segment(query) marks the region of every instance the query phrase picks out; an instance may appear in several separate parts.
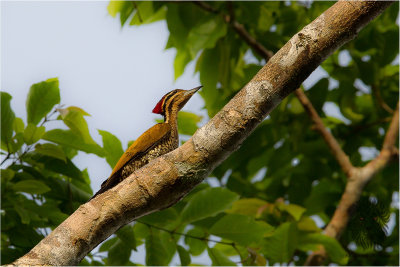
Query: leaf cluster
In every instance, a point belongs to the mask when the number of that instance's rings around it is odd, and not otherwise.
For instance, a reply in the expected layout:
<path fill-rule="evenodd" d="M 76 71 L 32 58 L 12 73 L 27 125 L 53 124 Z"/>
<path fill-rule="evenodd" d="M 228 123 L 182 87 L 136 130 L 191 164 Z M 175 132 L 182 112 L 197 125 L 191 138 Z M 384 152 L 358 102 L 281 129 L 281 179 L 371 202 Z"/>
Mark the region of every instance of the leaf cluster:
<path fill-rule="evenodd" d="M 1 220 L 2 227 L 1 258 L 3 264 L 11 262 L 26 253 L 81 205 L 87 201 L 93 193 L 90 184 L 90 180 L 86 169 L 82 170 L 75 165 L 74 157 L 81 151 L 103 157 L 112 165 L 117 157 L 123 153 L 120 141 L 110 133 L 103 131 L 99 131 L 103 138 L 103 147 L 96 143 L 91 136 L 85 117 L 90 115 L 82 109 L 75 106 L 71 106 L 64 108 L 60 105 L 60 95 L 59 82 L 57 77 L 31 85 L 26 101 L 27 121 L 17 117 L 11 107 L 11 95 L 5 92 L 1 92 L 1 150 L 2 157 L 1 168 L 1 201 L 2 205 Z"/>
<path fill-rule="evenodd" d="M 233 207 L 212 219 L 202 219 L 207 222 L 204 229 L 196 225 L 191 231 L 202 236 L 215 235 L 235 244 L 231 249 L 228 245 L 218 244 L 206 250 L 214 265 L 228 265 L 233 263 L 218 258 L 222 256 L 230 260 L 233 255 L 240 256 L 243 264 L 303 263 L 308 252 L 315 249 L 318 244 L 324 246 L 333 262 L 345 265 L 351 255 L 350 262 L 356 262 L 360 255 L 348 248 L 353 239 L 346 234 L 341 243 L 322 235 L 310 216 L 322 225 L 328 223 L 344 190 L 347 180 L 321 137 L 314 130 L 310 119 L 295 96 L 288 96 L 243 143 L 240 149 L 214 170 L 208 181 L 218 181 L 218 185 L 237 194 L 241 198 L 232 203 Z M 136 2 L 119 6 L 118 2 L 111 1 L 108 9 L 113 16 L 120 14 L 121 26 L 145 24 L 164 19 L 170 33 L 166 48 L 177 50 L 174 64 L 175 78 L 180 76 L 189 62 L 194 61 L 203 87 L 201 93 L 208 116 L 212 117 L 253 77 L 266 61 L 235 27 L 235 22 L 240 24 L 257 42 L 273 53 L 280 49 L 293 35 L 331 6 L 330 2 L 199 2 Z M 322 64 L 320 70 L 324 74 L 304 90 L 325 124 L 338 141 L 354 166 L 363 166 L 380 150 L 385 132 L 398 99 L 398 26 L 395 22 L 398 15 L 398 2 L 360 32 L 357 38 L 337 51 Z M 363 193 L 367 197 L 376 197 L 383 206 L 389 207 L 393 197 L 398 191 L 398 164 L 393 164 L 376 176 Z M 236 215 L 247 216 L 247 219 L 268 224 L 272 231 L 265 231 L 261 240 L 249 233 L 245 233 L 254 243 L 238 242 L 233 234 L 236 228 L 244 229 Z M 385 250 L 391 251 L 380 264 L 398 264 L 396 247 L 394 243 L 380 242 Z M 384 235 L 385 240 L 398 240 L 397 220 L 395 229 Z M 217 233 L 212 231 L 222 221 L 225 225 Z M 367 158 L 362 151 L 366 151 L 374 155 Z M 373 250 L 372 255 L 376 256 L 381 252 Z M 252 228 L 257 234 L 258 229 L 255 224 Z M 204 206 L 213 205 L 204 200 Z M 359 233 L 364 229 L 351 229 Z M 190 243 L 201 244 L 198 239 Z M 189 249 L 190 255 L 196 255 L 193 251 Z M 195 212 L 199 214 L 204 210 L 200 209 Z M 231 233 L 227 235 L 223 234 L 224 230 Z"/>

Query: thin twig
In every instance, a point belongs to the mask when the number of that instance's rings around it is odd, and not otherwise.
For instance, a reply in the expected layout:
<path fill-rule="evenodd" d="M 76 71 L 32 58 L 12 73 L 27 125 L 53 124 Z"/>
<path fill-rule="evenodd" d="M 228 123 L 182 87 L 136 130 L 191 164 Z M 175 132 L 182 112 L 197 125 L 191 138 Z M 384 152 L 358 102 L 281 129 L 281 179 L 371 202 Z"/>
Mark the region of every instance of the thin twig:
<path fill-rule="evenodd" d="M 265 59 L 267 61 L 273 56 L 273 52 L 267 49 L 261 44 L 250 34 L 247 31 L 243 25 L 235 20 L 233 14 L 230 15 L 222 14 L 207 3 L 202 1 L 194 1 L 193 3 L 205 10 L 212 13 L 222 15 L 223 18 L 225 22 L 229 24 L 238 34 L 240 36 L 244 39 L 246 43 Z"/>
<path fill-rule="evenodd" d="M 22 154 L 18 155 L 18 157 L 13 161 L 12 165 L 16 163 L 19 160 L 22 165 L 22 158 L 28 153 L 32 150 L 33 146 L 33 144 L 26 146 L 26 148 Z M 39 127 L 43 126 L 46 123 L 51 121 L 55 121 L 54 119 L 50 119 L 58 110 L 57 106 L 51 113 L 46 115 L 43 120 L 40 124 Z"/>
<path fill-rule="evenodd" d="M 4 159 L 0 164 L 0 166 L 4 164 L 3 163 L 9 159 L 11 155 L 11 154 L 12 153 L 8 152 L 6 157 Z"/>
<path fill-rule="evenodd" d="M 354 168 L 345 152 L 344 152 L 335 138 L 325 127 L 322 121 L 317 112 L 310 101 L 301 88 L 295 90 L 295 94 L 313 122 L 315 126 L 315 130 L 317 130 L 322 136 L 337 161 L 341 167 L 346 176 L 349 177 L 353 168 Z"/>
<path fill-rule="evenodd" d="M 380 107 L 387 111 L 388 113 L 393 114 L 393 109 L 389 107 L 389 105 L 384 101 L 382 97 L 379 89 L 377 85 L 373 84 L 371 87 L 371 88 L 376 99 Z"/>
<path fill-rule="evenodd" d="M 177 232 L 173 230 L 169 230 L 161 227 L 146 223 L 138 220 L 137 222 L 148 226 L 149 227 L 153 228 L 170 233 L 171 234 L 179 235 L 187 237 L 204 241 L 218 243 L 231 246 L 233 246 L 236 244 L 233 242 L 229 242 L 219 241 L 203 237 L 199 237 L 188 234 Z"/>
<path fill-rule="evenodd" d="M 219 12 L 218 10 L 214 8 L 206 2 L 200 1 L 193 1 L 191 2 L 198 6 L 207 11 L 215 14 L 218 14 Z"/>

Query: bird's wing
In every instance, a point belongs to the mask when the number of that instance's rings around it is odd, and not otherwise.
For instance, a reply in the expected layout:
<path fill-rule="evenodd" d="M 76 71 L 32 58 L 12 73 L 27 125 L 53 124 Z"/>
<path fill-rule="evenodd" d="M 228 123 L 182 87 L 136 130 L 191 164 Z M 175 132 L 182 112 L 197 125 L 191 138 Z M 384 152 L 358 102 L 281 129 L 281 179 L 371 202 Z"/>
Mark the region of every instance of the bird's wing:
<path fill-rule="evenodd" d="M 114 175 L 122 168 L 131 160 L 133 160 L 144 153 L 170 132 L 170 125 L 165 123 L 161 123 L 155 125 L 142 134 L 125 152 L 121 157 L 115 166 L 111 174 L 108 179 L 101 184 L 101 188 L 91 199 L 100 194 L 104 192 L 118 184 L 121 180 L 120 175 Z"/>
<path fill-rule="evenodd" d="M 167 134 L 170 132 L 170 125 L 165 123 L 160 123 L 155 125 L 142 134 L 125 152 L 121 157 L 115 166 L 110 176 L 111 177 L 131 160 L 141 153 L 145 152 L 155 144 Z"/>

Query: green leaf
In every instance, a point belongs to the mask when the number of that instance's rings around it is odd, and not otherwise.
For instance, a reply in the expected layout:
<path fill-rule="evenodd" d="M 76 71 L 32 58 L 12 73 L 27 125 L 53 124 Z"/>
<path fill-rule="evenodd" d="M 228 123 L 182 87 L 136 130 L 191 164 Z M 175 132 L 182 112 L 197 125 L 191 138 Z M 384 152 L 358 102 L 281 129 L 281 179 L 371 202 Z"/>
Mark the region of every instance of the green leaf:
<path fill-rule="evenodd" d="M 149 224 L 162 227 L 169 226 L 176 227 L 179 222 L 179 217 L 177 212 L 173 207 L 166 209 L 149 214 L 138 219 L 139 222 L 143 222 Z"/>
<path fill-rule="evenodd" d="M 22 119 L 18 117 L 16 118 L 15 119 L 13 124 L 13 128 L 16 133 L 23 133 L 25 128 L 25 125 Z"/>
<path fill-rule="evenodd" d="M 324 210 L 331 205 L 334 205 L 340 197 L 343 189 L 341 187 L 338 183 L 334 183 L 331 179 L 329 180 L 325 178 L 320 180 L 320 181 L 317 185 L 313 187 L 311 193 L 305 202 L 305 206 L 307 209 L 307 214 L 315 214 Z"/>
<path fill-rule="evenodd" d="M 25 128 L 23 138 L 24 138 L 24 142 L 29 145 L 34 143 L 41 139 L 43 135 L 45 132 L 45 127 L 43 126 L 38 127 L 34 124 L 32 123 L 28 123 L 27 127 Z"/>
<path fill-rule="evenodd" d="M 191 237 L 189 236 L 192 236 L 200 238 L 203 238 L 207 235 L 202 230 L 196 227 L 187 232 L 185 238 L 185 242 L 189 247 L 189 251 L 193 256 L 197 256 L 203 253 L 207 246 L 206 245 L 206 241 Z"/>
<path fill-rule="evenodd" d="M 108 5 L 107 8 L 108 12 L 112 17 L 116 17 L 117 13 L 120 12 L 121 8 L 124 6 L 125 2 L 126 1 L 121 1 L 111 0 Z"/>
<path fill-rule="evenodd" d="M 163 266 L 168 265 L 169 262 L 167 258 L 168 258 L 168 252 L 166 247 L 165 247 L 160 235 L 159 231 L 157 231 L 153 229 L 146 239 L 145 246 L 146 244 L 146 265 L 153 266 Z"/>
<path fill-rule="evenodd" d="M 300 231 L 311 232 L 321 232 L 322 230 L 318 227 L 313 219 L 307 216 L 303 216 L 299 221 L 297 224 L 297 226 Z"/>
<path fill-rule="evenodd" d="M 218 99 L 220 99 L 219 93 L 217 89 L 217 85 L 219 73 L 220 55 L 220 50 L 216 48 L 212 49 L 205 49 L 202 53 L 198 60 L 197 64 L 200 74 L 200 83 L 204 86 L 200 93 L 205 102 L 209 117 L 213 117 L 219 110 L 217 103 L 219 102 Z"/>
<path fill-rule="evenodd" d="M 42 194 L 47 192 L 51 190 L 47 185 L 40 181 L 32 180 L 25 180 L 18 182 L 11 187 L 16 191 L 24 192 L 34 194 Z"/>
<path fill-rule="evenodd" d="M 353 85 L 345 82 L 342 82 L 339 86 L 343 88 L 344 92 L 340 100 L 340 109 L 343 115 L 354 122 L 360 122 L 364 117 L 363 115 L 357 112 L 354 101 L 355 100 L 354 93 L 355 89 L 354 89 Z"/>
<path fill-rule="evenodd" d="M 25 208 L 20 205 L 16 203 L 15 202 L 14 207 L 15 211 L 17 212 L 21 219 L 22 224 L 29 224 L 30 222 L 30 218 L 29 213 Z"/>
<path fill-rule="evenodd" d="M 80 113 L 84 116 L 91 116 L 91 115 L 81 108 L 76 106 L 69 106 L 69 107 L 61 109 L 62 108 L 57 109 L 57 110 L 60 114 L 63 117 L 67 116 L 70 111 L 76 111 Z"/>
<path fill-rule="evenodd" d="M 300 102 L 296 97 L 292 96 L 288 105 L 289 105 L 289 111 L 294 114 L 300 114 L 304 112 L 304 110 Z"/>
<path fill-rule="evenodd" d="M 298 234 L 295 223 L 286 222 L 279 226 L 274 233 L 270 236 L 264 239 L 262 246 L 262 252 L 269 261 L 273 261 L 270 264 L 277 262 L 280 263 L 288 262 L 291 258 L 297 246 L 298 242 L 297 237 Z"/>
<path fill-rule="evenodd" d="M 191 262 L 191 260 L 189 252 L 183 247 L 179 245 L 178 244 L 177 249 L 180 260 L 182 266 L 188 266 Z"/>
<path fill-rule="evenodd" d="M 6 182 L 9 181 L 14 178 L 15 174 L 15 173 L 16 172 L 11 169 L 1 169 L 0 172 L 0 174 L 2 182 Z"/>
<path fill-rule="evenodd" d="M 43 135 L 42 139 L 56 143 L 61 145 L 70 147 L 79 150 L 89 153 L 92 153 L 102 157 L 105 155 L 104 151 L 99 145 L 95 144 L 86 144 L 82 139 L 82 138 L 71 131 L 69 130 L 56 129 L 48 131 Z"/>
<path fill-rule="evenodd" d="M 288 204 L 282 203 L 278 205 L 277 205 L 280 210 L 288 212 L 296 221 L 300 220 L 301 217 L 306 210 L 306 209 L 298 205 L 294 204 Z"/>
<path fill-rule="evenodd" d="M 83 116 L 82 112 L 79 111 L 74 109 L 70 109 L 65 115 L 61 115 L 62 118 L 64 122 L 72 131 L 73 132 L 81 137 L 86 144 L 96 144 L 90 135 L 88 126 L 86 121 Z"/>
<path fill-rule="evenodd" d="M 12 140 L 9 144 L 9 151 L 10 153 L 14 153 L 18 151 L 22 146 L 24 143 L 24 134 L 20 132 L 21 133 L 16 133 L 12 139 Z"/>
<path fill-rule="evenodd" d="M 106 131 L 102 130 L 98 130 L 99 133 L 102 137 L 103 143 L 103 147 L 106 154 L 106 160 L 112 169 L 116 164 L 124 152 L 120 140 L 112 134 Z"/>
<path fill-rule="evenodd" d="M 212 265 L 215 266 L 236 266 L 236 264 L 230 260 L 230 259 L 217 249 L 214 247 L 215 248 L 211 248 L 207 247 L 208 254 L 212 262 Z"/>
<path fill-rule="evenodd" d="M 32 85 L 28 94 L 26 102 L 27 115 L 27 119 L 28 123 L 32 123 L 36 125 L 46 114 L 50 112 L 54 105 L 58 104 L 60 102 L 59 83 L 58 78 L 53 78 L 42 82 L 38 83 Z"/>
<path fill-rule="evenodd" d="M 109 4 L 107 8 L 107 9 L 109 13 L 112 17 L 116 17 L 117 13 L 120 13 L 120 18 L 121 26 L 124 26 L 125 23 L 129 17 L 130 17 L 134 10 L 134 5 L 133 1 L 116 1 L 112 0 Z"/>
<path fill-rule="evenodd" d="M 56 158 L 61 160 L 65 162 L 67 161 L 66 156 L 64 152 L 61 147 L 54 144 L 48 143 L 44 143 L 46 144 L 36 144 L 35 147 L 35 152 L 40 154 Z"/>
<path fill-rule="evenodd" d="M 83 182 L 85 181 L 82 173 L 80 169 L 77 167 L 75 165 L 70 159 L 66 159 L 66 161 L 58 159 L 54 157 L 52 157 L 41 155 L 34 155 L 33 154 L 32 159 L 39 163 L 45 164 L 44 165 L 47 170 L 48 170 L 65 175 L 72 178 L 79 180 Z"/>
<path fill-rule="evenodd" d="M 202 117 L 190 112 L 180 111 L 178 115 L 178 129 L 180 134 L 189 135 L 193 135 L 197 129 L 198 128 L 197 123 L 201 122 Z"/>
<path fill-rule="evenodd" d="M 327 95 L 328 95 L 329 81 L 327 78 L 322 78 L 312 87 L 307 91 L 307 95 L 308 95 L 311 102 L 318 113 L 321 114 L 323 105 L 324 105 Z"/>
<path fill-rule="evenodd" d="M 55 207 L 50 207 L 46 212 L 46 216 L 52 224 L 56 226 L 60 224 L 66 219 L 68 218 L 68 215 L 62 212 L 58 209 Z M 45 208 L 44 205 L 43 208 Z"/>
<path fill-rule="evenodd" d="M 129 262 L 129 259 L 132 251 L 130 247 L 120 240 L 117 240 L 110 248 L 108 252 L 107 264 L 109 265 L 118 266 L 124 265 Z"/>
<path fill-rule="evenodd" d="M 349 259 L 349 255 L 347 253 L 336 239 L 327 236 L 323 234 L 317 233 L 312 233 L 308 234 L 304 234 L 299 236 L 298 246 L 300 250 L 303 245 L 309 246 L 310 245 L 315 245 L 322 244 L 327 252 L 331 260 L 336 263 L 340 265 L 346 265 Z"/>
<path fill-rule="evenodd" d="M 100 246 L 99 251 L 101 252 L 108 251 L 118 240 L 118 238 L 116 237 L 112 237 L 114 238 L 111 238 L 106 241 Z"/>
<path fill-rule="evenodd" d="M 137 1 L 136 3 L 135 1 L 136 7 L 136 12 L 131 21 L 130 20 L 130 25 L 138 25 L 151 23 L 165 18 L 166 10 L 166 8 L 162 7 L 157 10 L 154 9 L 154 5 L 153 2 L 149 1 Z"/>
<path fill-rule="evenodd" d="M 183 74 L 186 66 L 192 59 L 192 58 L 190 55 L 189 51 L 185 50 L 177 50 L 177 53 L 174 62 L 174 78 L 175 80 Z"/>
<path fill-rule="evenodd" d="M 235 200 L 236 200 L 240 197 L 236 194 L 227 189 L 223 188 L 208 188 L 198 192 L 194 195 L 192 197 L 183 210 L 181 217 L 182 221 L 187 222 L 191 222 L 206 218 L 206 217 L 213 216 L 229 208 Z"/>
<path fill-rule="evenodd" d="M 232 208 L 226 211 L 228 213 L 232 213 L 245 215 L 249 216 L 258 217 L 261 210 L 260 208 L 269 204 L 265 201 L 260 199 L 254 198 L 244 198 L 238 200 L 233 203 Z"/>
<path fill-rule="evenodd" d="M 46 182 L 52 190 L 45 195 L 58 200 L 64 200 L 62 201 L 69 200 L 71 196 L 74 201 L 82 203 L 86 202 L 92 195 L 92 191 L 89 185 L 85 184 L 81 182 L 79 187 L 62 179 L 50 179 Z M 75 179 L 72 181 L 76 181 Z"/>
<path fill-rule="evenodd" d="M 133 227 L 129 225 L 127 225 L 117 231 L 116 234 L 125 244 L 128 247 L 136 251 L 136 241 L 133 229 Z"/>
<path fill-rule="evenodd" d="M 188 42 L 190 46 L 191 57 L 195 57 L 198 51 L 202 49 L 213 48 L 221 37 L 225 36 L 227 32 L 227 24 L 223 21 L 222 17 L 216 17 L 213 15 L 206 17 L 197 25 L 190 30 L 188 37 Z"/>
<path fill-rule="evenodd" d="M 4 150 L 8 150 L 8 145 L 11 141 L 11 139 L 13 131 L 13 125 L 15 117 L 15 115 L 11 108 L 10 103 L 11 99 L 12 99 L 11 95 L 5 92 L 0 92 L 1 102 L 1 126 L 0 124 L 1 132 L 1 148 Z"/>
<path fill-rule="evenodd" d="M 243 246 L 247 246 L 253 243 L 258 243 L 263 237 L 265 233 L 273 230 L 273 227 L 263 222 L 257 222 L 251 217 L 243 215 L 237 214 L 228 214 L 215 223 L 209 230 L 211 234 L 218 236 L 237 242 Z"/>

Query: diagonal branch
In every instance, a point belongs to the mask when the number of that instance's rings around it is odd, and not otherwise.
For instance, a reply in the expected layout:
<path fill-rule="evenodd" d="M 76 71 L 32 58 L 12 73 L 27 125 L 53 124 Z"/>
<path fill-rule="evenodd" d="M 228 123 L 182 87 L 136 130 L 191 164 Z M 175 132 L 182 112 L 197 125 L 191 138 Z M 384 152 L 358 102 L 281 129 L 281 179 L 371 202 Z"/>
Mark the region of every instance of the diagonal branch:
<path fill-rule="evenodd" d="M 350 174 L 354 167 L 353 166 L 348 157 L 343 150 L 335 138 L 325 127 L 322 120 L 319 116 L 317 112 L 310 101 L 301 88 L 299 88 L 294 92 L 297 97 L 305 110 L 309 115 L 315 126 L 315 128 L 321 135 L 327 144 L 335 158 L 338 162 L 346 176 L 350 176 Z"/>
<path fill-rule="evenodd" d="M 166 208 L 176 203 L 199 183 L 219 164 L 237 149 L 240 145 L 277 105 L 300 85 L 323 60 L 348 41 L 356 37 L 359 30 L 390 6 L 391 2 L 355 2 L 351 4 L 340 0 L 290 39 L 228 104 L 200 129 L 181 147 L 167 154 L 153 160 L 116 186 L 81 206 L 28 253 L 13 263 L 15 265 L 76 265 L 96 246 L 124 225 L 147 214 Z"/>

